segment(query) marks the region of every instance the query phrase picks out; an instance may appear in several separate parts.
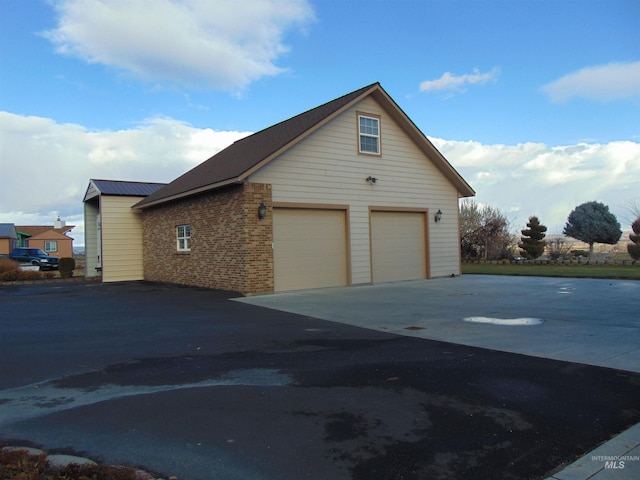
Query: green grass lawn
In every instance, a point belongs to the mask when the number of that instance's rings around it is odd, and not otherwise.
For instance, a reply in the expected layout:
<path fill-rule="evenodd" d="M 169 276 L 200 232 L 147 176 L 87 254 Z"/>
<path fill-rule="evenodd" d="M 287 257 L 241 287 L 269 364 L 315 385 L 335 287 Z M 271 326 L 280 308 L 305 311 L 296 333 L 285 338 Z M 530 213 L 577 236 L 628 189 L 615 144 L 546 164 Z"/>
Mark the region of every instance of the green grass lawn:
<path fill-rule="evenodd" d="M 528 276 L 566 277 L 583 278 L 635 279 L 640 281 L 640 263 L 633 265 L 613 265 L 575 264 L 571 265 L 553 264 L 546 265 L 524 264 L 507 264 L 475 263 L 462 263 L 462 274 L 469 274 L 505 275 Z"/>

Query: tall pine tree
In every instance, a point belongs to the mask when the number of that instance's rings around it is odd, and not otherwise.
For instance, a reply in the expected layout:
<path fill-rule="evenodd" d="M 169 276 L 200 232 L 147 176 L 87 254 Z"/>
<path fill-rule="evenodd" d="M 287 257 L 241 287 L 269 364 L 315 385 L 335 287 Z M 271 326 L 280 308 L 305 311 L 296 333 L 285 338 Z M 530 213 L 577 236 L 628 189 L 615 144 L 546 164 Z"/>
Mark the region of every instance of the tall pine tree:
<path fill-rule="evenodd" d="M 527 225 L 528 229 L 521 230 L 522 236 L 521 241 L 518 245 L 521 249 L 521 255 L 528 259 L 535 259 L 539 257 L 544 253 L 546 242 L 544 239 L 546 235 L 547 227 L 541 224 L 536 216 L 531 216 Z"/>

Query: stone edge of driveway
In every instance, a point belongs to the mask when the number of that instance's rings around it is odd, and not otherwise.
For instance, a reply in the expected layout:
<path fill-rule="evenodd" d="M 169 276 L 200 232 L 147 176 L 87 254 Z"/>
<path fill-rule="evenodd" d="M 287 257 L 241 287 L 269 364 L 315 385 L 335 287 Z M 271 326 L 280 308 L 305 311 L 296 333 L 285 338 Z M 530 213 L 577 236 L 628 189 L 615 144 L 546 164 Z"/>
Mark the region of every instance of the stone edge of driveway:
<path fill-rule="evenodd" d="M 24 452 L 30 456 L 36 456 L 45 455 L 45 461 L 52 467 L 62 468 L 71 465 L 98 465 L 98 463 L 88 458 L 78 456 L 59 454 L 49 454 L 43 450 L 37 448 L 21 446 L 5 446 L 0 450 L 4 452 Z M 135 474 L 137 480 L 163 480 L 162 478 L 158 478 L 146 471 L 132 467 L 117 465 L 111 465 L 114 467 L 120 467 L 132 470 Z M 169 477 L 169 480 L 177 480 L 177 477 Z"/>

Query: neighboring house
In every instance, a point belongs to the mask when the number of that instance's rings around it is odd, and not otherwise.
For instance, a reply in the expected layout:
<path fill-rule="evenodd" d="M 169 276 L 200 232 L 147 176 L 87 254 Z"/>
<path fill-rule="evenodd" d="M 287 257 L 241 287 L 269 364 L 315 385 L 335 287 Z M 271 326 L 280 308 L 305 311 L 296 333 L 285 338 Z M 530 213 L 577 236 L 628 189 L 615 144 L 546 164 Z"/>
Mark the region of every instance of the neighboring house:
<path fill-rule="evenodd" d="M 85 240 L 85 277 L 102 276 L 102 280 L 106 282 L 129 280 L 143 280 L 142 222 L 140 212 L 130 208 L 142 199 L 165 185 L 160 183 L 152 183 L 117 181 L 91 179 L 84 198 Z"/>
<path fill-rule="evenodd" d="M 55 222 L 53 226 L 16 226 L 18 237 L 18 246 L 24 247 L 39 248 L 51 255 L 63 258 L 73 258 L 73 238 L 66 235 L 76 226 L 66 224 L 59 217 Z"/>
<path fill-rule="evenodd" d="M 348 94 L 236 142 L 172 182 L 136 202 L 132 196 L 119 207 L 120 217 L 108 225 L 104 208 L 94 205 L 88 191 L 84 204 L 90 208 L 85 228 L 102 212 L 102 256 L 103 280 L 108 281 L 107 269 L 136 261 L 137 275 L 122 279 L 140 279 L 230 290 L 246 294 L 450 276 L 461 274 L 458 200 L 476 193 L 382 88 L 378 82 Z M 136 231 L 134 253 L 125 259 L 122 252 L 131 234 L 123 234 L 125 226 Z M 106 257 L 107 231 L 110 238 L 119 236 L 122 240 L 111 258 Z M 142 257 L 137 237 L 142 234 Z"/>
<path fill-rule="evenodd" d="M 18 246 L 18 238 L 16 230 L 15 225 L 11 223 L 0 223 L 0 255 L 9 255 L 13 249 Z"/>

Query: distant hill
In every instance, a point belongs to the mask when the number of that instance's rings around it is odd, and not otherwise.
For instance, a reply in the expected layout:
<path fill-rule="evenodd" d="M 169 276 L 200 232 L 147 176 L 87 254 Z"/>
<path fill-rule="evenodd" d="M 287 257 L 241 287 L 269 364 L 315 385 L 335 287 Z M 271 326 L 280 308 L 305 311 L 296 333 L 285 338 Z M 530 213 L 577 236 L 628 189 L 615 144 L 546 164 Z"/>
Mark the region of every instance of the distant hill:
<path fill-rule="evenodd" d="M 596 243 L 594 246 L 594 254 L 598 255 L 616 253 L 623 254 L 627 254 L 627 245 L 629 242 L 629 235 L 633 232 L 629 230 L 623 232 L 621 237 L 618 243 L 614 245 Z M 548 234 L 545 238 L 548 245 L 553 243 L 559 241 L 569 250 L 588 250 L 589 246 L 585 243 L 562 234 Z"/>

